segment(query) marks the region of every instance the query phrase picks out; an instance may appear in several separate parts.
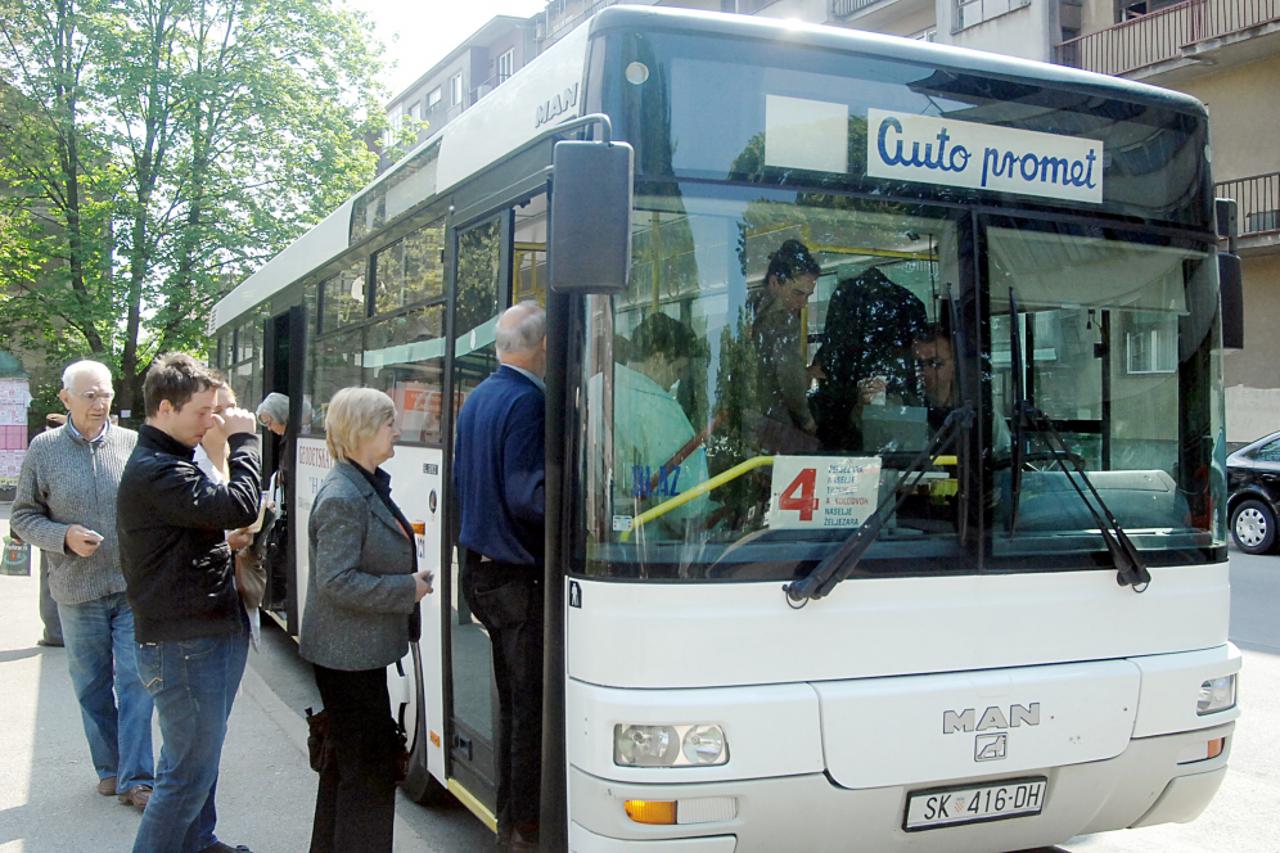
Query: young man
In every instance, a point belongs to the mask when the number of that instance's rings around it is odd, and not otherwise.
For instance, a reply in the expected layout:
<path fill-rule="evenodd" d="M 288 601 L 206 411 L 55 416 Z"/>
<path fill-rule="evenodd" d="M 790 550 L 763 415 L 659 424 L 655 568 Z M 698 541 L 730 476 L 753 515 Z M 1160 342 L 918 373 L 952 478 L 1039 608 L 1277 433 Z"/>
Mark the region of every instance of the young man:
<path fill-rule="evenodd" d="M 471 610 L 488 630 L 500 707 L 499 738 L 495 757 L 498 767 L 497 805 L 500 841 L 513 851 L 536 849 L 539 826 L 541 765 L 543 612 L 542 569 L 544 549 L 545 477 L 544 442 L 546 345 L 544 312 L 535 302 L 522 302 L 504 312 L 496 325 L 496 349 L 500 367 L 471 392 L 458 417 L 454 478 L 461 505 L 460 543 L 469 551 L 461 585 Z"/>
<path fill-rule="evenodd" d="M 144 380 L 145 423 L 121 479 L 117 507 L 120 545 L 128 598 L 135 615 L 139 675 L 153 697 L 164 741 L 155 790 L 136 837 L 133 853 L 226 853 L 249 850 L 221 843 L 214 836 L 216 780 L 227 720 L 245 665 L 248 645 L 247 624 L 233 582 L 233 564 L 223 531 L 251 525 L 258 514 L 260 461 L 253 414 L 235 407 L 214 415 L 218 381 L 208 370 L 187 355 L 173 354 L 158 357 Z M 194 449 L 208 430 L 219 424 L 228 435 L 230 480 L 224 484 L 206 478 L 193 461 Z"/>
<path fill-rule="evenodd" d="M 154 765 L 151 732 L 152 701 L 137 675 L 134 617 L 126 597 L 116 530 L 116 492 L 126 463 L 137 442 L 136 432 L 109 424 L 108 416 L 114 394 L 110 369 L 95 361 L 79 361 L 65 368 L 60 396 L 71 417 L 33 440 L 23 462 L 11 517 L 12 531 L 43 551 L 42 586 L 47 576 L 50 594 L 56 603 L 61 635 L 56 645 L 66 645 L 68 665 L 98 779 L 97 792 L 138 808 L 145 808 L 152 793 Z"/>

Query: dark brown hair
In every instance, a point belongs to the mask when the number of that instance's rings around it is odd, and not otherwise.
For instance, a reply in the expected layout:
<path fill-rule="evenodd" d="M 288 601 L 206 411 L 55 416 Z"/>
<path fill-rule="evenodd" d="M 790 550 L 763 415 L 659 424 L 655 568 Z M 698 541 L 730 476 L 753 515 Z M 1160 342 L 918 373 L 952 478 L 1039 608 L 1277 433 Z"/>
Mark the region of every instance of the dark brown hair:
<path fill-rule="evenodd" d="M 168 400 L 175 410 L 179 410 L 197 393 L 218 387 L 221 383 L 209 369 L 190 356 L 183 353 L 170 353 L 156 357 L 145 378 L 143 388 L 144 403 L 147 417 L 153 417 L 157 414 L 162 400 Z"/>

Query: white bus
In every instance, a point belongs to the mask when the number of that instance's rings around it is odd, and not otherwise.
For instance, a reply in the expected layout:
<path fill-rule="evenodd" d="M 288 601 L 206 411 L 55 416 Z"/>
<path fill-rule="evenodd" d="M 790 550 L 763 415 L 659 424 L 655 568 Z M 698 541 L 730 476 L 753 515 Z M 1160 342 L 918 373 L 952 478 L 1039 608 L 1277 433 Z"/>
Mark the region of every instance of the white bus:
<path fill-rule="evenodd" d="M 397 501 L 418 530 L 419 560 L 440 578 L 424 605 L 424 633 L 394 679 L 393 697 L 414 741 L 408 793 L 429 804 L 449 792 L 493 827 L 495 714 L 488 641 L 459 592 L 450 471 L 454 419 L 468 392 L 494 369 L 493 322 L 508 304 L 533 297 L 548 306 L 546 698 L 542 846 L 573 851 L 1012 850 L 1062 842 L 1078 834 L 1194 819 L 1225 776 L 1235 722 L 1239 651 L 1229 643 L 1220 288 L 1239 285 L 1220 271 L 1204 106 L 1187 96 L 1079 71 L 859 32 L 648 7 L 605 9 L 416 149 L 231 292 L 214 310 L 215 360 L 248 402 L 274 390 L 291 398 L 290 429 L 276 456 L 290 462 L 291 563 L 272 574 L 269 608 L 294 633 L 305 601 L 307 511 L 328 466 L 322 416 L 333 391 L 356 383 L 383 389 L 397 401 L 402 439 L 388 468 Z M 620 182 L 581 168 L 572 151 L 601 153 Z"/>

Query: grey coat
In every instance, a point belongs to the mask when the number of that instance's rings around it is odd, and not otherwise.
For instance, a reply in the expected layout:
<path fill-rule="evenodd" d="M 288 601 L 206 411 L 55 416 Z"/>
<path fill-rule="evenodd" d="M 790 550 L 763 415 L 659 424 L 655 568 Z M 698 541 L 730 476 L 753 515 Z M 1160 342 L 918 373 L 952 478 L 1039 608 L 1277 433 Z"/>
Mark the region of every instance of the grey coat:
<path fill-rule="evenodd" d="M 367 670 L 386 666 L 400 659 L 408 650 L 410 616 L 416 609 L 414 572 L 416 546 L 363 475 L 348 462 L 337 462 L 319 488 L 309 517 L 309 579 L 299 647 L 304 659 L 325 667 L 345 671 Z"/>

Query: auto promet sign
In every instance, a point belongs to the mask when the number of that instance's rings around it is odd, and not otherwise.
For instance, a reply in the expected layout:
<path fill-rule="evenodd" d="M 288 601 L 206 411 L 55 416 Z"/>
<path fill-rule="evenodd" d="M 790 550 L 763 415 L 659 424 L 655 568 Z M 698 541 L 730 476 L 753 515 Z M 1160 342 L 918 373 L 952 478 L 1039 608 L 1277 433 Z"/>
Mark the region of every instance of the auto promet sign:
<path fill-rule="evenodd" d="M 934 117 L 868 109 L 867 174 L 874 177 L 1100 204 L 1103 199 L 1103 145 L 1101 141 Z"/>

